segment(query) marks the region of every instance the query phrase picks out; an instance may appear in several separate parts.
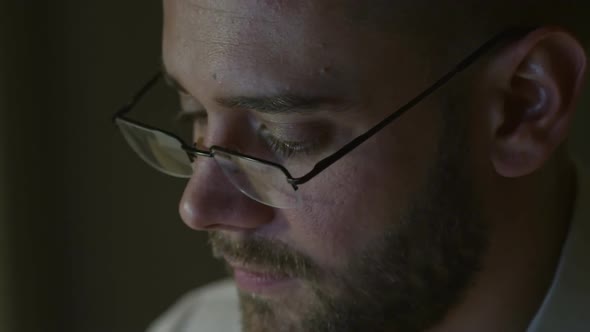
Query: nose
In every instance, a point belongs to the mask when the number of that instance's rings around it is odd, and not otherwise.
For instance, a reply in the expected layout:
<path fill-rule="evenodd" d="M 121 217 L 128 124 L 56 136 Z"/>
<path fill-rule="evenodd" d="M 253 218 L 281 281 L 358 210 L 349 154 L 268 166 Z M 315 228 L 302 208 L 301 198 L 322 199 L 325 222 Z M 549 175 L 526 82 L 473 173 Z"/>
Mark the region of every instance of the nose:
<path fill-rule="evenodd" d="M 195 230 L 225 230 L 244 231 L 253 230 L 271 222 L 274 215 L 274 209 L 251 199 L 239 191 L 229 180 L 214 160 L 210 158 L 196 158 L 193 175 L 188 182 L 185 189 L 179 205 L 179 212 L 184 224 Z"/>

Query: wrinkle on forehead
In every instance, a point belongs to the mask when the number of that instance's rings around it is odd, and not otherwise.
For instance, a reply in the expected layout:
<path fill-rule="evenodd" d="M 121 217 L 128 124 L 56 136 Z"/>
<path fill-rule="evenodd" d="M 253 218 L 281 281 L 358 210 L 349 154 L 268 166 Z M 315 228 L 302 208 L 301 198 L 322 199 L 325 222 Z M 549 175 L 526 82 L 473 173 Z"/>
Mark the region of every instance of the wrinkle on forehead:
<path fill-rule="evenodd" d="M 249 69 L 254 71 L 263 67 L 281 69 L 304 67 L 299 63 L 310 58 L 323 56 L 321 38 L 317 38 L 317 28 L 308 26 L 312 23 L 317 25 L 317 17 L 311 18 L 304 13 L 310 9 L 305 7 L 308 1 L 294 1 L 220 0 L 216 1 L 196 0 L 168 0 L 166 18 L 165 22 L 167 26 L 165 40 L 165 49 L 175 50 L 166 55 L 175 59 L 169 62 L 189 64 L 196 63 L 198 68 L 208 68 L 216 73 Z M 330 61 L 324 61 L 322 67 L 331 66 Z"/>
<path fill-rule="evenodd" d="M 310 0 L 243 0 L 239 1 L 225 0 L 187 0 L 187 4 L 196 10 L 205 12 L 209 14 L 222 15 L 238 19 L 250 19 L 253 17 L 258 16 L 257 19 L 261 19 L 257 14 L 261 8 L 267 13 L 266 18 L 262 18 L 264 21 L 276 22 L 277 20 L 273 15 L 279 16 L 287 12 L 291 15 L 296 14 L 300 14 L 309 10 L 314 2 Z"/>
<path fill-rule="evenodd" d="M 262 22 L 271 23 L 276 23 L 278 19 L 274 19 L 271 17 L 256 17 L 250 13 L 246 10 L 241 10 L 237 8 L 233 9 L 228 9 L 220 7 L 218 3 L 210 5 L 202 3 L 205 1 L 198 0 L 192 0 L 189 4 L 190 9 L 197 15 L 204 15 L 216 17 L 224 17 L 231 20 L 250 20 L 255 19 Z M 244 9 L 248 9 L 247 7 Z"/>
<path fill-rule="evenodd" d="M 168 69 L 196 98 L 209 99 L 214 95 L 237 93 L 246 94 L 268 94 L 286 92 L 327 94 L 344 93 L 372 93 L 368 84 L 358 84 L 386 75 L 386 68 L 395 62 L 393 57 L 405 57 L 407 52 L 392 52 L 397 37 L 392 34 L 385 37 L 360 29 L 358 24 L 352 24 L 342 8 L 348 0 L 285 0 L 281 1 L 257 0 L 165 0 L 164 60 Z M 396 76 L 405 74 L 397 71 Z M 404 59 L 399 63 L 409 63 Z"/>
<path fill-rule="evenodd" d="M 291 16 L 267 6 L 261 7 L 260 1 L 232 1 L 224 0 L 216 1 L 194 0 L 169 0 L 173 3 L 170 10 L 175 22 L 176 38 L 195 44 L 206 44 L 207 47 L 214 46 L 206 51 L 215 56 L 227 49 L 232 53 L 244 48 L 266 47 L 270 50 L 278 43 L 286 39 L 296 29 L 288 29 L 284 23 Z"/>

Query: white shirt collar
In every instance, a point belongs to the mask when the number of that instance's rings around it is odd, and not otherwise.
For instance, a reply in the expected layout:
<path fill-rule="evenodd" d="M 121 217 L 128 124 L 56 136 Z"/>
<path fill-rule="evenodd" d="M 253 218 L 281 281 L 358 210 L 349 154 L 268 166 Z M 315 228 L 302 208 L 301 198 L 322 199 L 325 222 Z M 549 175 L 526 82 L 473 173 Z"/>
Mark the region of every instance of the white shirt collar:
<path fill-rule="evenodd" d="M 562 251 L 560 262 L 551 287 L 546 296 L 542 305 L 526 332 L 553 332 L 557 331 L 578 332 L 587 332 L 590 328 L 590 259 L 588 255 L 590 251 L 590 179 L 578 166 L 578 186 L 574 212 L 567 238 Z"/>

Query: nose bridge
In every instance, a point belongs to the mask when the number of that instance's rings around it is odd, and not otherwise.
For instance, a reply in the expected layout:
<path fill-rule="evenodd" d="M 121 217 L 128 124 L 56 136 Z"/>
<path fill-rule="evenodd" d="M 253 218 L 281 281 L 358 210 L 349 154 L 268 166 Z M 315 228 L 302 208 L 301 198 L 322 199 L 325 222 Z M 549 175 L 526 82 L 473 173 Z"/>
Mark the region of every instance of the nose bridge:
<path fill-rule="evenodd" d="M 213 158 L 197 156 L 193 163 L 193 174 L 187 184 L 180 203 L 179 210 L 182 219 L 189 227 L 198 230 L 212 230 L 216 228 L 249 229 L 257 228 L 272 220 L 274 213 L 272 208 L 257 202 L 251 199 L 238 190 L 224 174 L 222 169 Z M 235 146 L 241 138 L 240 130 L 233 130 L 219 127 L 224 123 L 214 122 L 200 144 L 206 145 Z"/>
<path fill-rule="evenodd" d="M 210 112 L 207 122 L 207 127 L 204 135 L 195 135 L 195 140 L 198 145 L 204 148 L 208 148 L 215 145 L 235 150 L 248 150 L 250 144 L 255 144 L 256 140 L 256 134 L 252 127 L 246 111 L 226 110 L 217 110 L 214 112 Z"/>

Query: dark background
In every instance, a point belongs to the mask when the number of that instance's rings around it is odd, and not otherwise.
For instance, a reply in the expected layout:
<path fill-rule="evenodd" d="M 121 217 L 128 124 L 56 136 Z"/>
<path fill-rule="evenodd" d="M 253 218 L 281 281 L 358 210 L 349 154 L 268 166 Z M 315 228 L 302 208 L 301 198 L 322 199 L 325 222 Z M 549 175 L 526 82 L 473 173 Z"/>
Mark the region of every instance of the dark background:
<path fill-rule="evenodd" d="M 110 121 L 110 115 L 129 98 L 134 91 L 157 70 L 160 62 L 161 1 L 130 0 L 120 1 L 61 1 L 0 0 L 1 65 L 0 172 L 0 232 L 0 256 L 5 264 L 0 265 L 0 331 L 46 331 L 123 332 L 141 331 L 182 293 L 222 275 L 222 266 L 211 259 L 204 234 L 188 230 L 178 217 L 177 206 L 184 182 L 153 171 L 134 155 Z"/>
<path fill-rule="evenodd" d="M 221 276 L 223 267 L 211 259 L 204 235 L 187 229 L 177 215 L 177 205 L 184 183 L 153 171 L 131 152 L 110 122 L 110 115 L 160 66 L 161 2 L 140 0 L 110 1 L 58 0 L 54 1 L 0 0 L 0 331 L 75 331 L 94 332 L 141 331 L 182 293 Z M 586 144 L 590 112 L 579 112 L 572 146 L 588 165 L 590 160 Z"/>

